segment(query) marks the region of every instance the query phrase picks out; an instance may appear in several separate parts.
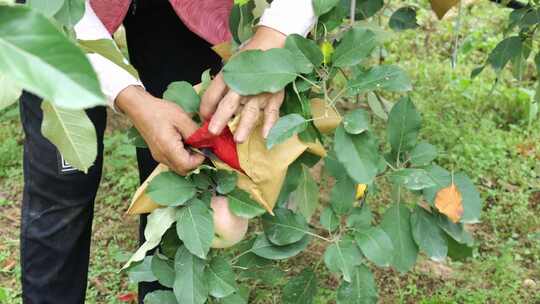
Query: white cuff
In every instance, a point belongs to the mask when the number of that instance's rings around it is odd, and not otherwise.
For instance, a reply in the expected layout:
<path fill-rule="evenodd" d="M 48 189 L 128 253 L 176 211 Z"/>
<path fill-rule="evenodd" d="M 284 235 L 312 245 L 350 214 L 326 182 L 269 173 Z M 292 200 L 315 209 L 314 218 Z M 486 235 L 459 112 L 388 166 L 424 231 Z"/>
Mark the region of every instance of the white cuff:
<path fill-rule="evenodd" d="M 270 27 L 286 35 L 297 34 L 304 36 L 307 36 L 313 27 L 316 21 L 316 17 L 313 9 L 312 0 L 274 0 L 269 8 L 266 9 L 260 20 L 259 25 Z"/>
<path fill-rule="evenodd" d="M 98 76 L 98 81 L 99 79 L 101 89 L 107 99 L 109 106 L 113 108 L 116 112 L 115 100 L 119 93 L 128 86 L 133 85 L 144 87 L 142 83 L 136 78 L 125 70 L 115 64 L 99 54 L 91 53 L 93 54 L 86 54 L 95 71 Z"/>

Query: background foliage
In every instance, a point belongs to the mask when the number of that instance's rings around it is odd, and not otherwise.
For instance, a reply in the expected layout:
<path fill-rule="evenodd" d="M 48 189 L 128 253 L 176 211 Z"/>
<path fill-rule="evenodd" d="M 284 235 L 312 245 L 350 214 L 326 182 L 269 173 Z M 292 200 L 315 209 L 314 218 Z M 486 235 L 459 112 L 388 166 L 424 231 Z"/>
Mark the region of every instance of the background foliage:
<path fill-rule="evenodd" d="M 538 126 L 536 121 L 530 119 L 530 110 L 520 111 L 515 109 L 530 109 L 534 94 L 527 90 L 535 78 L 524 78 L 517 82 L 504 71 L 499 74 L 499 85 L 493 86 L 493 73 L 482 74 L 473 82 L 467 77 L 470 70 L 484 62 L 486 51 L 494 48 L 499 40 L 501 25 L 494 20 L 472 18 L 463 23 L 464 43 L 458 54 L 459 63 L 455 70 L 450 69 L 448 60 L 453 40 L 448 34 L 449 22 L 436 23 L 427 14 L 419 16 L 425 32 L 406 32 L 387 42 L 388 55 L 384 60 L 390 63 L 399 62 L 414 80 L 415 90 L 411 95 L 421 110 L 426 128 L 420 134 L 437 146 L 440 151 L 449 151 L 440 157 L 440 161 L 451 168 L 465 171 L 480 184 L 483 197 L 487 200 L 484 222 L 472 231 L 481 240 L 474 249 L 475 260 L 469 264 L 447 261 L 443 264 L 434 264 L 422 258 L 419 266 L 412 274 L 406 275 L 385 271 L 375 273 L 382 296 L 391 301 L 433 302 L 458 301 L 475 303 L 516 301 L 533 303 L 538 300 L 538 289 L 533 283 L 538 281 L 539 274 L 534 272 L 538 265 L 538 221 L 533 215 L 538 209 L 538 173 L 537 160 Z M 319 244 L 314 241 L 306 257 L 282 264 L 284 271 L 275 268 L 263 269 L 264 276 L 276 281 L 265 282 L 252 278 L 247 282 L 259 287 L 251 296 L 254 302 L 280 302 L 279 298 L 269 300 L 293 274 L 301 273 L 300 277 L 306 279 L 312 274 L 308 271 L 300 272 L 304 265 L 309 265 L 312 251 L 314 259 L 321 254 Z M 18 164 L 17 141 L 13 139 L 18 132 L 16 127 L 6 128 L 6 163 Z M 321 303 L 327 303 L 336 283 L 329 274 L 321 273 L 326 280 L 315 298 Z M 390 191 L 381 191 L 370 199 L 370 204 L 376 215 L 386 208 Z M 121 192 L 127 198 L 135 183 L 135 176 L 113 176 L 117 187 L 127 186 L 128 191 Z M 501 13 L 492 6 L 476 5 L 470 11 L 476 16 L 493 16 Z M 120 301 L 107 292 L 99 291 L 100 284 L 93 283 L 89 297 L 94 297 L 96 290 L 110 302 Z M 114 149 L 116 159 L 128 159 L 132 155 L 131 148 Z M 9 190 L 6 197 L 16 200 L 17 181 L 5 182 Z M 8 125 L 13 124 L 14 109 L 9 109 L 1 115 L 6 116 Z M 116 147 L 122 147 L 122 136 L 117 133 L 112 138 Z M 122 167 L 128 164 L 117 160 L 109 170 L 114 174 L 116 166 Z M 121 244 L 125 234 L 106 240 Z M 4 176 L 21 176 L 15 168 Z M 366 269 L 360 268 L 352 277 L 361 277 Z M 107 206 L 104 219 L 110 218 L 113 212 Z M 10 292 L 5 298 L 15 300 L 18 294 Z M 7 199 L 4 208 L 17 209 Z M 116 275 L 111 275 L 106 285 L 116 280 Z M 514 88 L 516 82 L 523 88 Z M 4 261 L 13 262 L 9 256 Z M 6 272 L 13 273 L 13 266 Z M 105 189 L 111 186 L 106 182 Z M 486 273 L 491 280 L 485 279 Z M 534 70 L 529 64 L 529 71 Z"/>

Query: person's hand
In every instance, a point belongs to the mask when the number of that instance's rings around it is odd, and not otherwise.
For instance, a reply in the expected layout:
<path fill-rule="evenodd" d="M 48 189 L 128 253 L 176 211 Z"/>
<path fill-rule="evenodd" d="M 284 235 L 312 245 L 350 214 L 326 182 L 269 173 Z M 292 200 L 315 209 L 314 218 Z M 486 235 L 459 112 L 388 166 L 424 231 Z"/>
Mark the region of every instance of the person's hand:
<path fill-rule="evenodd" d="M 240 122 L 234 136 L 235 141 L 241 143 L 246 140 L 255 126 L 262 112 L 264 113 L 263 137 L 266 138 L 272 127 L 279 118 L 279 110 L 284 98 L 284 91 L 273 94 L 267 93 L 250 96 L 242 96 L 228 88 L 220 72 L 214 79 L 203 96 L 200 108 L 200 113 L 203 118 L 208 119 L 212 117 L 209 127 L 210 134 L 219 135 L 231 119 L 236 114 L 240 114 Z M 273 48 L 279 48 L 284 46 L 286 38 L 284 34 L 267 27 L 261 26 L 250 41 L 241 50 L 251 50 L 256 49 L 267 50 Z"/>
<path fill-rule="evenodd" d="M 115 103 L 118 109 L 123 112 L 128 116 L 140 133 L 148 145 L 153 158 L 157 161 L 168 166 L 172 170 L 179 174 L 184 175 L 196 168 L 204 161 L 204 156 L 195 153 L 191 153 L 184 147 L 182 139 L 190 136 L 197 130 L 198 126 L 178 105 L 152 96 L 139 87 L 131 86 L 123 90 L 116 99 Z"/>

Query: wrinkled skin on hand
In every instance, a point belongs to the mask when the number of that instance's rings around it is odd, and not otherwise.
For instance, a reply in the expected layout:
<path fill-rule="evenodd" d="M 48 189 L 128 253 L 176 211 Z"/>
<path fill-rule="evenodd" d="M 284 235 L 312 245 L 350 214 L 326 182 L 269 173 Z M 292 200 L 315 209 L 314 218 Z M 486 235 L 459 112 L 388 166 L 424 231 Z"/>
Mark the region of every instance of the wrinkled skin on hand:
<path fill-rule="evenodd" d="M 121 91 L 116 100 L 116 106 L 128 116 L 148 145 L 153 158 L 160 163 L 164 164 L 177 173 L 183 175 L 196 168 L 205 161 L 203 156 L 192 152 L 184 146 L 183 139 L 190 137 L 197 130 L 198 126 L 181 107 L 173 103 L 152 96 L 139 87 L 131 86 Z"/>

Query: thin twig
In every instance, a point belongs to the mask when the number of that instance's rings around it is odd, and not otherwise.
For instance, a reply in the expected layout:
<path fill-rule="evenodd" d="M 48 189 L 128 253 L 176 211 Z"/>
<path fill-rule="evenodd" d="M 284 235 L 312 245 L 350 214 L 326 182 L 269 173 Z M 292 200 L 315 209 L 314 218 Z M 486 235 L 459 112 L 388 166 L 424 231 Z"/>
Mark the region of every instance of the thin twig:
<path fill-rule="evenodd" d="M 351 26 L 354 26 L 355 21 L 356 5 L 356 0 L 351 0 L 350 15 Z"/>

